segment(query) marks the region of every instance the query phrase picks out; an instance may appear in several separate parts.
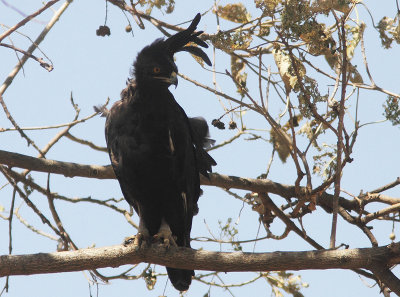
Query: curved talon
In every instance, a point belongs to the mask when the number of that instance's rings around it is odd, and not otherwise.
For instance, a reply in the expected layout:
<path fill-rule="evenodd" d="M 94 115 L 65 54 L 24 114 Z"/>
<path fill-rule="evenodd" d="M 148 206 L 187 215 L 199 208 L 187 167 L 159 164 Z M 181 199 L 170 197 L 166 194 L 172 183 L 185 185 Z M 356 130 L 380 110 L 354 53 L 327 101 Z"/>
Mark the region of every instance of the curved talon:
<path fill-rule="evenodd" d="M 171 230 L 168 224 L 165 220 L 164 217 L 161 222 L 161 224 L 158 231 L 154 236 L 153 234 L 153 239 L 160 242 L 162 244 L 166 246 L 167 248 L 171 246 L 171 245 L 176 247 L 177 245 L 176 243 L 177 237 L 173 235 Z"/>
<path fill-rule="evenodd" d="M 165 232 L 164 230 L 160 230 L 158 233 L 153 236 L 154 239 L 160 241 L 160 243 L 164 245 L 168 248 L 172 245 L 172 246 L 177 247 L 176 241 L 177 237 L 171 234 L 173 233 L 169 232 Z"/>
<path fill-rule="evenodd" d="M 124 238 L 124 240 L 123 245 L 126 246 L 130 245 L 130 244 L 134 243 L 135 239 L 136 239 L 136 235 L 131 235 L 133 236 L 128 236 Z"/>
<path fill-rule="evenodd" d="M 132 244 L 138 248 L 146 246 L 147 242 L 147 240 L 146 235 L 140 232 L 139 232 L 135 235 L 126 237 L 124 240 L 124 246 L 132 245 Z"/>
<path fill-rule="evenodd" d="M 141 232 L 138 232 L 136 236 L 135 235 L 134 244 L 135 245 L 140 247 L 144 241 L 143 242 L 144 236 Z"/>

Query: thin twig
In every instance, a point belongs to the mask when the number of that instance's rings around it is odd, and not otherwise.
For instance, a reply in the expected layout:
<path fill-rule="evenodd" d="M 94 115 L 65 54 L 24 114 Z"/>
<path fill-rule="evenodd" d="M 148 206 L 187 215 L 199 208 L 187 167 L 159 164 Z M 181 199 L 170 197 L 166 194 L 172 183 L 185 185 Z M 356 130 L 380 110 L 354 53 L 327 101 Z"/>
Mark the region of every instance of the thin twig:
<path fill-rule="evenodd" d="M 27 23 L 34 18 L 39 15 L 50 7 L 54 4 L 58 2 L 60 0 L 54 0 L 47 2 L 45 5 L 34 13 L 28 16 L 18 23 L 11 28 L 0 35 L 0 42 L 5 38 L 11 34 L 19 28 L 23 26 Z"/>
<path fill-rule="evenodd" d="M 397 177 L 396 180 L 388 184 L 371 191 L 368 192 L 371 194 L 380 193 L 384 191 L 388 190 L 397 186 L 398 185 L 400 185 L 400 177 Z"/>
<path fill-rule="evenodd" d="M 66 137 L 71 140 L 78 143 L 88 146 L 93 149 L 98 151 L 107 152 L 107 148 L 96 145 L 93 143 L 87 140 L 81 139 L 75 136 L 73 136 L 70 132 L 66 132 L 68 133 L 65 133 L 65 137 Z"/>
<path fill-rule="evenodd" d="M 339 20 L 333 11 L 338 27 L 340 28 L 339 32 L 338 32 L 341 45 L 341 51 L 342 61 L 340 69 L 342 77 L 341 96 L 339 107 L 338 123 L 337 134 L 337 144 L 336 167 L 334 187 L 334 197 L 332 222 L 332 226 L 330 240 L 330 247 L 331 249 L 335 248 L 336 237 L 337 221 L 337 217 L 339 205 L 340 186 L 341 182 L 342 174 L 342 167 L 344 164 L 342 163 L 343 141 L 344 117 L 345 111 L 345 107 L 346 95 L 348 62 L 347 59 L 346 33 L 345 26 L 345 19 Z"/>
<path fill-rule="evenodd" d="M 0 170 L 8 181 L 10 182 L 19 195 L 32 210 L 39 216 L 43 223 L 48 225 L 57 235 L 61 236 L 57 228 L 54 227 L 51 223 L 43 214 L 37 207 L 23 192 L 13 180 L 9 177 L 8 172 L 9 169 L 7 169 L 2 166 L 0 166 Z"/>
<path fill-rule="evenodd" d="M 30 137 L 27 136 L 24 131 L 21 130 L 19 126 L 10 113 L 5 103 L 1 94 L 0 92 L 0 104 L 1 104 L 6 115 L 8 119 L 13 125 L 15 128 L 25 140 L 26 140 L 28 144 L 33 146 L 42 156 L 44 156 L 43 152 L 41 150 Z"/>
<path fill-rule="evenodd" d="M 208 151 L 210 151 L 218 149 L 226 145 L 231 143 L 245 133 L 245 131 L 241 130 L 238 133 L 229 139 L 222 142 L 216 145 L 215 145 L 208 149 Z"/>
<path fill-rule="evenodd" d="M 14 210 L 16 195 L 16 189 L 14 188 L 12 196 L 10 210 L 8 220 L 8 226 L 9 244 L 9 253 L 11 256 L 12 252 L 12 224 L 13 220 Z"/>
<path fill-rule="evenodd" d="M 388 214 L 396 212 L 400 209 L 400 203 L 399 203 L 375 212 L 367 215 L 360 220 L 365 224 L 375 219 Z"/>
<path fill-rule="evenodd" d="M 27 50 L 28 53 L 32 54 L 33 52 L 44 39 L 45 37 L 64 12 L 68 7 L 73 0 L 66 0 L 63 4 L 55 13 L 52 18 L 36 39 L 31 46 Z M 21 60 L 14 68 L 10 73 L 4 82 L 0 87 L 0 96 L 3 95 L 6 90 L 11 84 L 13 80 L 27 60 L 28 56 L 24 55 Z"/>
<path fill-rule="evenodd" d="M 39 63 L 41 67 L 45 68 L 45 69 L 50 72 L 53 70 L 54 66 L 47 63 L 41 58 L 39 58 L 32 54 L 19 48 L 15 47 L 15 46 L 3 43 L 0 43 L 0 46 L 12 49 L 21 53 L 25 56 L 26 56 L 35 60 Z M 60 0 L 56 0 L 58 1 Z"/>
<path fill-rule="evenodd" d="M 14 213 L 16 217 L 17 217 L 19 221 L 29 229 L 35 233 L 39 234 L 40 235 L 48 238 L 54 241 L 58 241 L 58 237 L 56 237 L 50 234 L 43 231 L 37 229 L 28 223 L 19 213 L 18 208 Z"/>

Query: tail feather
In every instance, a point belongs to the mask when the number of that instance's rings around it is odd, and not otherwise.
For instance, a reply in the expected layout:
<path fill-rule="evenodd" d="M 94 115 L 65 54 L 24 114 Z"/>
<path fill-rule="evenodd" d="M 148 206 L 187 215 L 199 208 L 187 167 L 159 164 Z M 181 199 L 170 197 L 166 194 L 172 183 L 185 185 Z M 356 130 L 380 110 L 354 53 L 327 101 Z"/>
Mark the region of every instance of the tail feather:
<path fill-rule="evenodd" d="M 188 290 L 192 280 L 192 277 L 195 275 L 194 270 L 188 270 L 166 267 L 168 275 L 169 278 L 172 284 L 175 288 L 176 289 L 180 291 L 184 291 Z"/>
<path fill-rule="evenodd" d="M 189 118 L 190 125 L 192 134 L 192 139 L 195 145 L 195 149 L 197 164 L 199 168 L 199 172 L 205 177 L 209 177 L 208 172 L 212 172 L 212 166 L 214 166 L 218 163 L 209 155 L 205 149 L 212 147 L 215 142 L 214 140 L 209 138 L 209 130 L 208 125 L 205 119 L 201 117 L 195 117 L 193 118 Z"/>
<path fill-rule="evenodd" d="M 212 166 L 214 166 L 217 164 L 215 160 L 202 148 L 197 147 L 195 152 L 196 156 L 199 173 L 208 178 L 209 178 L 209 172 L 212 172 Z"/>

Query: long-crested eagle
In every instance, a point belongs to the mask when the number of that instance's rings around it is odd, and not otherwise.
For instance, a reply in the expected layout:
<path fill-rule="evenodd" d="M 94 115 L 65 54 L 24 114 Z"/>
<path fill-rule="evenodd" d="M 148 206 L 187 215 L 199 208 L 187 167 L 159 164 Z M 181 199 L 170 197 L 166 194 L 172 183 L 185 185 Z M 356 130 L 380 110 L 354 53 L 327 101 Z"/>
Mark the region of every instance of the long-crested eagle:
<path fill-rule="evenodd" d="M 173 58 L 175 52 L 186 51 L 201 58 L 206 64 L 211 65 L 209 58 L 201 48 L 209 46 L 198 37 L 203 31 L 194 32 L 201 17 L 198 13 L 188 28 L 166 39 L 158 39 L 140 51 L 133 65 L 133 76 L 121 94 L 121 100 L 117 101 L 107 113 L 105 131 L 108 150 L 113 169 L 118 180 L 123 194 L 127 202 L 134 207 L 140 218 L 139 229 L 134 242 L 139 245 L 143 242 L 161 241 L 163 244 L 190 247 L 190 235 L 193 217 L 198 211 L 197 203 L 201 192 L 199 177 L 199 173 L 207 177 L 216 162 L 204 149 L 211 143 L 208 137 L 208 126 L 204 118 L 189 118 L 168 89 L 171 84 L 177 86 L 177 74 L 178 70 Z M 189 289 L 194 271 L 166 267 L 169 278 L 177 290 L 183 291 Z"/>

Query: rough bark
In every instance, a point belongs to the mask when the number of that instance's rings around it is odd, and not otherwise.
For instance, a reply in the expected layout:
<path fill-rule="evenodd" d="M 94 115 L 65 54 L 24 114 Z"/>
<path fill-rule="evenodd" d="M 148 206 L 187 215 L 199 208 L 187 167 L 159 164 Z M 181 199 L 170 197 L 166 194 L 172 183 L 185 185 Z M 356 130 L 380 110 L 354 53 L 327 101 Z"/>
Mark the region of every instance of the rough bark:
<path fill-rule="evenodd" d="M 102 166 L 96 165 L 86 165 L 74 163 L 32 157 L 16 153 L 0 150 L 0 163 L 12 167 L 16 167 L 41 172 L 60 174 L 69 177 L 82 177 L 102 179 L 116 179 L 113 171 L 111 165 Z M 276 194 L 282 197 L 288 198 L 297 197 L 295 186 L 282 184 L 266 179 L 256 179 L 231 176 L 216 173 L 212 173 L 208 179 L 200 175 L 201 185 L 215 186 L 228 189 L 234 188 L 235 189 L 247 190 L 253 192 L 264 192 Z M 333 195 L 323 192 L 317 199 L 318 204 L 323 207 L 327 212 L 331 212 Z M 360 208 L 356 200 L 352 201 L 339 197 L 339 204 L 346 209 L 356 211 Z"/>
<path fill-rule="evenodd" d="M 144 248 L 137 248 L 132 244 L 128 246 L 121 245 L 99 248 L 91 248 L 74 251 L 20 255 L 6 255 L 0 256 L 0 276 L 17 275 L 24 275 L 78 271 L 109 267 L 116 267 L 127 264 L 135 264 L 143 262 L 152 263 L 177 268 L 228 272 L 241 271 L 267 271 L 290 270 L 327 269 L 344 269 L 365 268 L 371 270 L 387 271 L 389 266 L 400 263 L 400 243 L 395 243 L 390 245 L 370 248 L 335 250 L 326 250 L 291 252 L 247 253 L 239 252 L 216 252 L 186 248 L 167 247 L 160 245 L 154 245 Z"/>
<path fill-rule="evenodd" d="M 171 248 L 167 250 L 163 247 L 154 247 L 136 250 L 132 247 L 117 246 L 93 249 L 83 249 L 78 251 L 28 255 L 16 255 L 0 256 L 0 276 L 13 275 L 24 275 L 86 270 L 107 267 L 115 267 L 126 264 L 134 264 L 145 262 L 178 268 L 229 272 L 234 271 L 265 271 L 319 269 L 368 269 L 387 287 L 400 296 L 400 281 L 389 269 L 392 265 L 400 263 L 400 242 L 389 246 L 358 249 L 336 250 L 325 250 L 302 252 L 246 253 L 227 253 L 203 251 L 199 251 L 183 248 Z M 83 177 L 105 179 L 115 179 L 111 166 L 88 165 L 37 158 L 0 150 L 0 164 L 42 172 L 61 174 L 68 177 Z M 230 176 L 213 173 L 208 179 L 201 176 L 201 184 L 215 186 L 228 189 L 232 188 L 261 193 L 273 193 L 285 198 L 298 197 L 294 186 L 277 183 L 267 179 L 255 179 Z M 317 197 L 317 203 L 328 212 L 332 212 L 333 195 L 323 192 Z M 349 211 L 359 209 L 359 204 L 355 199 L 351 200 L 339 197 L 339 205 Z M 23 178 L 16 173 L 13 177 L 16 181 Z"/>

